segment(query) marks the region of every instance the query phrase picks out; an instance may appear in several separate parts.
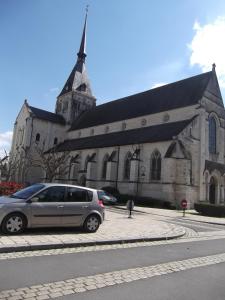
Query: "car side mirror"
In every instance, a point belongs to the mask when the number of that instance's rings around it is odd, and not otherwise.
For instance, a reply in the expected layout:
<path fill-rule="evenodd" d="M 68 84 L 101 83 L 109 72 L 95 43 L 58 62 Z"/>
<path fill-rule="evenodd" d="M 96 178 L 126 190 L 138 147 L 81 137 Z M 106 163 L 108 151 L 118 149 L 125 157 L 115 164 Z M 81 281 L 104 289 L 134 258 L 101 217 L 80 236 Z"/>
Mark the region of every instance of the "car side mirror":
<path fill-rule="evenodd" d="M 38 202 L 39 200 L 39 198 L 38 197 L 34 197 L 30 199 L 26 202 L 29 203 Z"/>

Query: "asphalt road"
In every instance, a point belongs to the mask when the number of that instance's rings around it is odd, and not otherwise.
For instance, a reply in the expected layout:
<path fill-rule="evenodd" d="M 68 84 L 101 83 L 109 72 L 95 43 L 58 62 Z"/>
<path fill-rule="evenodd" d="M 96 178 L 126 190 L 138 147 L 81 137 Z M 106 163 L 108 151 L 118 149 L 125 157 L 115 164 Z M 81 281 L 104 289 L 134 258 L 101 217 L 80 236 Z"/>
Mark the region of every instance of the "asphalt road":
<path fill-rule="evenodd" d="M 110 246 L 103 246 L 101 250 L 85 252 L 65 254 L 56 250 L 51 250 L 48 255 L 44 255 L 39 251 L 37 256 L 32 256 L 32 252 L 30 252 L 31 257 L 23 257 L 11 258 L 6 255 L 0 254 L 0 300 L 6 290 L 24 288 L 23 296 L 18 296 L 18 291 L 10 291 L 15 294 L 13 299 L 24 299 L 31 295 L 30 299 L 47 299 L 52 296 L 58 299 L 120 299 L 124 300 L 154 299 L 176 299 L 183 300 L 187 299 L 224 300 L 225 296 L 224 278 L 225 274 L 225 239 L 194 241 L 180 240 L 176 243 L 169 241 L 161 245 L 154 245 L 149 242 L 149 246 L 137 247 L 133 244 L 132 248 L 116 249 L 110 249 Z M 76 285 L 79 292 L 71 288 L 71 280 L 75 282 L 77 277 L 82 277 Z M 68 291 L 72 294 L 59 297 L 60 293 Z M 11 294 L 2 299 L 11 299 Z M 173 263 L 169 268 L 164 264 Z M 132 273 L 129 269 L 138 268 Z M 101 285 L 107 282 L 107 288 Z M 224 258 L 220 258 L 220 254 L 224 254 Z M 46 285 L 51 283 L 51 289 Z M 129 278 L 130 282 L 125 281 Z"/>
<path fill-rule="evenodd" d="M 185 271 L 181 274 L 177 273 L 164 276 L 164 275 L 150 279 L 145 279 L 141 281 L 136 281 L 118 286 L 108 287 L 104 289 L 91 291 L 74 296 L 70 295 L 63 299 L 70 300 L 74 299 L 79 300 L 113 300 L 117 299 L 124 300 L 144 300 L 148 299 L 155 300 L 225 300 L 225 291 L 224 282 L 225 270 L 224 265 L 211 266 L 206 269 L 202 268 Z"/>

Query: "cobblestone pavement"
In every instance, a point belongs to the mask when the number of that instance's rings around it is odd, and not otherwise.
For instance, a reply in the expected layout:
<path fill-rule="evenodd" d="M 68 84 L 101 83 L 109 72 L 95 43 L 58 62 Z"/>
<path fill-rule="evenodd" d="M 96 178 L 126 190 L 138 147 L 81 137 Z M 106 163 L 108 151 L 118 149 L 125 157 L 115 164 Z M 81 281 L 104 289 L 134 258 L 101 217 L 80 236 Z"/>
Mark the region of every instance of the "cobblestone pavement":
<path fill-rule="evenodd" d="M 197 241 L 213 240 L 220 239 L 225 239 L 225 232 L 218 231 L 216 232 L 212 232 L 202 233 L 194 235 L 184 235 L 182 238 L 169 240 L 154 241 L 146 242 L 122 243 L 113 244 L 107 245 L 100 245 L 70 248 L 53 249 L 47 250 L 25 251 L 5 253 L 0 253 L 0 261 L 3 260 L 19 259 L 20 258 L 32 257 L 49 256 L 56 255 L 71 254 L 84 252 L 103 251 L 119 249 L 123 249 L 139 247 L 146 247 L 162 245 L 176 244 Z"/>
<path fill-rule="evenodd" d="M 179 272 L 196 268 L 208 266 L 223 263 L 225 263 L 225 253 L 213 255 L 182 260 L 142 267 L 133 268 L 110 272 L 97 274 L 90 276 L 86 276 L 74 278 L 69 278 L 62 281 L 50 282 L 43 284 L 24 287 L 16 289 L 6 290 L 0 292 L 0 299 L 9 300 L 22 300 L 20 299 L 37 300 L 52 299 L 67 295 L 81 293 L 106 287 L 135 281 L 143 279 L 149 279 L 156 276 L 166 275 L 172 273 Z"/>
<path fill-rule="evenodd" d="M 8 236 L 0 235 L 0 252 L 12 251 L 19 249 L 37 249 L 41 246 L 44 247 L 65 246 L 77 245 L 85 243 L 88 244 L 95 244 L 103 242 L 111 242 L 126 241 L 138 239 L 142 240 L 153 239 L 161 239 L 174 238 L 185 234 L 185 227 L 175 225 L 152 219 L 148 214 L 135 214 L 133 218 L 127 218 L 127 212 L 119 213 L 107 210 L 106 213 L 106 219 L 97 232 L 93 234 L 88 234 L 83 232 L 67 230 L 54 231 L 54 229 L 44 230 L 38 229 L 38 231 L 34 230 L 28 231 L 24 234 L 16 236 Z"/>

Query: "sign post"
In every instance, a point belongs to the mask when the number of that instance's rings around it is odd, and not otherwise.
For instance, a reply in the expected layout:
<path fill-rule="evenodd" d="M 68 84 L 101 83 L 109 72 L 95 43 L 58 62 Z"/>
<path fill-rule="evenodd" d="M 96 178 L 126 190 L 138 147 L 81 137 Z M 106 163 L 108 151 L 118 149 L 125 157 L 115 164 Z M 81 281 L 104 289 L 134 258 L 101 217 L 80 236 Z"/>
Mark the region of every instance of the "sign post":
<path fill-rule="evenodd" d="M 183 210 L 183 217 L 185 217 L 185 211 L 187 208 L 187 200 L 185 199 L 184 198 L 181 202 L 181 206 Z"/>

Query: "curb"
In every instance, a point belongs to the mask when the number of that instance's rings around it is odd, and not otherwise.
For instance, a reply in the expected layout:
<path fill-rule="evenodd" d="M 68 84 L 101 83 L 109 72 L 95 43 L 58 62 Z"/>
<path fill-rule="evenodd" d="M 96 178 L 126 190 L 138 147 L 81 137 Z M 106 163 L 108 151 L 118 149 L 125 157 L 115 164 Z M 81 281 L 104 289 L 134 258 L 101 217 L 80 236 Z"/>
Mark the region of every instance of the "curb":
<path fill-rule="evenodd" d="M 42 244 L 28 245 L 17 245 L 6 247 L 0 247 L 0 253 L 19 252 L 28 251 L 43 250 L 60 249 L 64 248 L 85 247 L 89 246 L 106 245 L 122 244 L 126 243 L 147 242 L 158 241 L 169 240 L 179 238 L 185 235 L 186 231 L 178 234 L 164 237 L 141 238 L 134 238 L 118 240 L 98 241 L 81 242 L 67 243 Z"/>

